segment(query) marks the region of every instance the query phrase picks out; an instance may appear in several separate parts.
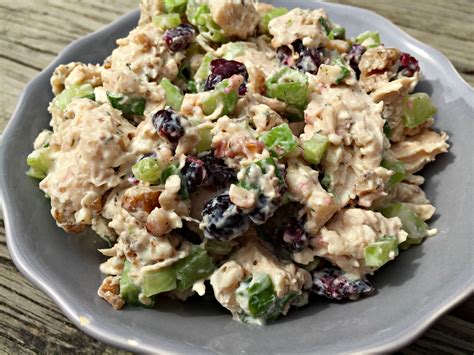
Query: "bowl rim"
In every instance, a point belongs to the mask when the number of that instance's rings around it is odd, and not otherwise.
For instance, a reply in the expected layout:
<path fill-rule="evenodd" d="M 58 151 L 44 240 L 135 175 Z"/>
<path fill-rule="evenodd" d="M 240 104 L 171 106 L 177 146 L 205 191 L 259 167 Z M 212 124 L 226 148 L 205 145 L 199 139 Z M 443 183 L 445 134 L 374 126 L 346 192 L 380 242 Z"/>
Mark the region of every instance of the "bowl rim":
<path fill-rule="evenodd" d="M 131 18 L 136 17 L 140 10 L 136 9 L 124 15 L 97 31 L 86 35 L 72 42 L 63 49 L 51 63 L 26 84 L 20 95 L 15 109 L 0 139 L 0 209 L 3 213 L 7 245 L 13 261 L 17 268 L 28 280 L 42 291 L 56 303 L 66 316 L 76 327 L 90 336 L 103 342 L 129 351 L 152 352 L 173 352 L 177 349 L 164 344 L 159 347 L 133 342 L 107 330 L 107 326 L 93 325 L 85 326 L 72 305 L 33 268 L 22 256 L 22 252 L 16 243 L 13 234 L 13 218 L 9 213 L 7 207 L 7 194 L 3 153 L 6 139 L 11 133 L 14 127 L 21 118 L 19 111 L 26 101 L 34 84 L 42 80 L 54 68 L 60 64 L 65 56 L 71 49 L 84 44 L 99 34 L 103 34 L 114 31 L 129 22 Z M 453 293 L 451 297 L 446 299 L 431 312 L 427 313 L 411 326 L 391 337 L 383 344 L 358 350 L 358 352 L 389 352 L 400 348 L 415 340 L 433 323 L 444 314 L 474 293 L 474 286 L 471 277 Z M 474 89 L 464 80 L 444 54 L 414 38 L 384 17 L 372 11 L 354 6 L 316 1 L 312 0 L 315 5 L 336 10 L 341 9 L 355 11 L 359 14 L 375 18 L 391 31 L 403 38 L 406 42 L 423 51 L 428 51 L 436 57 L 436 61 L 443 65 L 446 72 L 453 76 L 449 80 L 458 84 L 452 88 L 462 96 L 474 95 Z"/>

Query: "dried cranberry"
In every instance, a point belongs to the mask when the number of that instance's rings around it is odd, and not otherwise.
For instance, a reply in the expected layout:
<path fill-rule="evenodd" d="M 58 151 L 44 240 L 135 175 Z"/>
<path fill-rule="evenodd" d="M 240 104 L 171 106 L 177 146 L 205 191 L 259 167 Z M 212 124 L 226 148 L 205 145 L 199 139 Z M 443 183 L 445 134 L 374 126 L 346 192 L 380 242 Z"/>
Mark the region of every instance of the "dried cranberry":
<path fill-rule="evenodd" d="M 320 49 L 316 48 L 308 48 L 304 46 L 301 40 L 298 40 L 292 43 L 295 52 L 299 54 L 299 58 L 295 66 L 300 70 L 304 72 L 308 72 L 314 74 L 316 74 L 322 62 L 323 53 Z"/>
<path fill-rule="evenodd" d="M 209 184 L 215 186 L 224 187 L 233 182 L 237 180 L 236 172 L 234 170 L 227 166 L 224 160 L 215 157 L 213 153 L 209 153 L 199 157 L 204 162 L 207 173 L 209 180 Z"/>
<path fill-rule="evenodd" d="M 186 240 L 194 244 L 198 245 L 202 243 L 202 239 L 199 234 L 195 232 L 188 227 L 186 223 L 184 224 L 183 224 L 182 228 L 174 230 L 178 233 Z"/>
<path fill-rule="evenodd" d="M 342 300 L 347 299 L 352 300 L 356 300 L 361 296 L 368 295 L 372 293 L 375 289 L 369 281 L 362 279 L 358 279 L 349 277 L 340 269 L 332 267 L 313 272 L 313 285 L 311 290 L 316 294 L 322 296 L 335 300 Z"/>
<path fill-rule="evenodd" d="M 351 67 L 355 72 L 358 79 L 360 77 L 360 73 L 359 64 L 361 57 L 366 50 L 367 49 L 363 46 L 358 44 L 353 44 L 348 54 L 348 59 Z"/>
<path fill-rule="evenodd" d="M 193 40 L 195 35 L 195 30 L 193 26 L 189 24 L 182 24 L 174 28 L 167 30 L 164 35 L 163 38 L 166 44 L 170 51 L 175 52 L 182 51 L 189 47 Z"/>
<path fill-rule="evenodd" d="M 204 234 L 206 238 L 224 241 L 230 240 L 245 233 L 248 229 L 250 224 L 247 216 L 236 206 L 231 202 L 227 191 L 215 197 L 206 203 L 202 212 L 202 224 L 204 227 Z"/>
<path fill-rule="evenodd" d="M 317 48 L 309 48 L 303 45 L 302 40 L 298 40 L 292 43 L 293 51 L 291 50 L 289 46 L 282 46 L 277 49 L 277 59 L 284 65 L 291 67 L 295 67 L 301 71 L 316 74 L 319 68 L 323 61 L 323 53 L 321 49 Z"/>
<path fill-rule="evenodd" d="M 189 192 L 196 191 L 198 187 L 206 184 L 208 175 L 205 166 L 204 162 L 196 157 L 192 156 L 187 156 L 185 164 L 181 172 L 186 182 L 187 187 Z"/>
<path fill-rule="evenodd" d="M 417 72 L 420 71 L 419 64 L 416 58 L 407 53 L 402 52 L 398 61 L 399 68 L 398 71 L 402 76 L 411 77 Z"/>
<path fill-rule="evenodd" d="M 155 113 L 152 119 L 153 124 L 157 132 L 161 135 L 165 137 L 171 142 L 176 142 L 184 135 L 185 131 L 180 120 L 185 119 L 180 114 L 170 109 L 164 109 Z"/>
<path fill-rule="evenodd" d="M 284 65 L 289 66 L 291 67 L 295 65 L 295 62 L 293 58 L 293 53 L 290 47 L 285 45 L 280 47 L 277 50 L 276 56 L 280 63 Z"/>
<path fill-rule="evenodd" d="M 302 225 L 296 218 L 292 218 L 286 225 L 282 230 L 282 241 L 287 244 L 291 250 L 300 250 L 308 246 L 308 239 L 305 231 Z"/>
<path fill-rule="evenodd" d="M 218 59 L 211 60 L 210 67 L 211 73 L 208 77 L 205 84 L 205 89 L 206 91 L 214 89 L 217 84 L 225 79 L 232 77 L 234 75 L 240 75 L 244 78 L 244 82 L 240 85 L 239 90 L 239 95 L 244 95 L 246 92 L 246 84 L 248 80 L 248 73 L 244 64 L 233 60 L 228 60 L 222 58 Z"/>

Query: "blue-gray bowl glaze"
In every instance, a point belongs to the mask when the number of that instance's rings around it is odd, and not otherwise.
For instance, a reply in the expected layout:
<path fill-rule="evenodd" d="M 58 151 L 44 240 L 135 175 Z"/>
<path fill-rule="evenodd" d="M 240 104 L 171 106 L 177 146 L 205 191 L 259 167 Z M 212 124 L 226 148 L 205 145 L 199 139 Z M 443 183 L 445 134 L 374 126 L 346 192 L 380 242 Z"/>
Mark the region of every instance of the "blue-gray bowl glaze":
<path fill-rule="evenodd" d="M 447 131 L 450 136 L 451 149 L 422 172 L 426 178 L 425 191 L 438 209 L 431 227 L 439 228 L 439 234 L 420 246 L 408 250 L 378 272 L 372 279 L 378 290 L 378 295 L 357 302 L 341 304 L 319 301 L 298 310 L 291 311 L 288 316 L 265 327 L 248 326 L 236 322 L 209 297 L 182 303 L 165 300 L 159 302 L 156 310 L 129 308 L 117 312 L 95 294 L 102 277 L 97 266 L 104 260 L 96 250 L 103 243 L 91 233 L 68 235 L 58 228 L 50 215 L 48 202 L 34 180 L 26 176 L 26 157 L 32 149 L 32 141 L 41 130 L 48 127 L 49 117 L 47 106 L 52 97 L 49 79 L 56 65 L 73 61 L 100 63 L 114 48 L 116 39 L 125 36 L 137 23 L 138 11 L 132 12 L 100 31 L 76 41 L 63 50 L 55 61 L 28 84 L 20 98 L 17 108 L 3 135 L 1 145 L 0 180 L 8 246 L 15 263 L 22 273 L 56 302 L 71 321 L 88 334 L 112 345 L 139 352 L 268 353 L 296 353 L 377 352 L 393 350 L 410 342 L 441 315 L 472 292 L 473 270 L 472 235 L 473 227 L 473 124 L 474 92 L 442 54 L 410 37 L 387 20 L 372 12 L 354 7 L 308 1 L 274 1 L 279 5 L 294 7 L 324 7 L 334 22 L 344 25 L 351 36 L 370 29 L 379 31 L 384 43 L 411 53 L 419 59 L 424 77 L 418 88 L 430 93 L 438 109 L 436 128 Z"/>

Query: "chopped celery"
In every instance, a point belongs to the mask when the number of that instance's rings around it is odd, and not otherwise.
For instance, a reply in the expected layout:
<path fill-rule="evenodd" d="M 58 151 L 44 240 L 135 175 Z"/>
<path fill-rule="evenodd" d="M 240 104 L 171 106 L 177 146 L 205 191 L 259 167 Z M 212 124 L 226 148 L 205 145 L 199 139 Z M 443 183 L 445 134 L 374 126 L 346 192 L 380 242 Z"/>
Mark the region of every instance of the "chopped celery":
<path fill-rule="evenodd" d="M 334 64 L 338 66 L 340 69 L 340 73 L 338 77 L 336 79 L 336 84 L 339 85 L 342 81 L 345 78 L 350 74 L 350 70 L 348 68 L 342 61 L 340 57 L 334 60 Z"/>
<path fill-rule="evenodd" d="M 292 132 L 287 123 L 285 123 L 271 129 L 270 131 L 266 132 L 259 137 L 259 140 L 263 142 L 272 154 L 279 159 L 286 156 L 296 148 L 297 142 L 295 137 Z"/>
<path fill-rule="evenodd" d="M 128 117 L 134 115 L 143 115 L 145 107 L 146 99 L 143 97 L 133 97 L 125 95 L 118 93 L 107 92 L 107 96 L 111 106 L 118 110 L 122 111 L 123 115 Z"/>
<path fill-rule="evenodd" d="M 405 98 L 403 103 L 404 107 L 403 116 L 403 123 L 405 127 L 410 128 L 414 128 L 423 123 L 437 113 L 437 108 L 433 104 L 429 96 L 425 93 L 414 93 L 416 94 L 409 95 Z"/>
<path fill-rule="evenodd" d="M 329 35 L 331 31 L 331 29 L 328 22 L 325 18 L 321 16 L 319 19 L 320 24 L 321 24 L 325 31 L 327 35 Z"/>
<path fill-rule="evenodd" d="M 202 99 L 201 103 L 204 115 L 210 115 L 214 113 L 217 109 L 221 109 L 219 117 L 230 114 L 234 109 L 237 103 L 238 99 L 238 89 L 237 87 L 232 90 L 229 90 L 230 81 L 227 78 L 216 85 L 214 90 L 205 93 Z"/>
<path fill-rule="evenodd" d="M 182 15 L 185 13 L 188 0 L 164 0 L 164 6 L 165 12 L 169 14 L 174 13 Z"/>
<path fill-rule="evenodd" d="M 228 40 L 220 26 L 216 24 L 212 17 L 208 4 L 200 4 L 195 0 L 189 0 L 186 9 L 186 14 L 188 19 L 193 25 L 197 27 L 201 35 L 205 38 L 212 41 L 219 43 L 224 43 L 228 41 Z"/>
<path fill-rule="evenodd" d="M 169 14 L 168 14 L 153 16 L 152 23 L 153 21 L 153 25 L 163 30 L 167 30 L 179 26 L 181 23 L 181 19 L 179 14 L 175 13 L 171 13 Z"/>
<path fill-rule="evenodd" d="M 394 173 L 390 178 L 387 183 L 387 188 L 391 188 L 393 187 L 404 179 L 406 175 L 406 170 L 404 164 L 400 161 L 395 159 L 391 159 L 386 158 L 382 159 L 381 166 L 389 170 L 392 170 Z"/>
<path fill-rule="evenodd" d="M 330 32 L 328 36 L 329 39 L 338 39 L 343 40 L 345 37 L 345 28 L 341 27 L 334 27 Z"/>
<path fill-rule="evenodd" d="M 167 78 L 163 78 L 160 83 L 161 87 L 163 88 L 165 92 L 166 104 L 172 107 L 174 110 L 179 111 L 184 97 L 179 88 L 171 83 Z"/>
<path fill-rule="evenodd" d="M 157 159 L 153 157 L 147 157 L 142 159 L 136 163 L 132 167 L 132 171 L 135 177 L 140 180 L 152 184 L 157 184 L 160 180 L 161 175 L 163 169 L 158 163 Z"/>
<path fill-rule="evenodd" d="M 214 239 L 210 239 L 206 238 L 205 240 L 204 247 L 208 253 L 219 255 L 226 255 L 230 253 L 236 244 L 231 241 L 221 241 Z"/>
<path fill-rule="evenodd" d="M 294 106 L 300 109 L 304 109 L 307 103 L 308 91 L 308 80 L 304 73 L 285 67 L 267 79 L 265 83 L 266 91 L 267 96 L 283 101 L 289 105 Z"/>
<path fill-rule="evenodd" d="M 95 100 L 94 89 L 91 84 L 84 84 L 80 85 L 76 84 L 70 86 L 62 91 L 53 101 L 53 104 L 60 109 L 63 110 L 67 107 L 67 105 L 75 99 L 82 98 L 87 98 Z"/>
<path fill-rule="evenodd" d="M 270 167 L 272 167 L 274 171 L 275 175 L 279 180 L 281 186 L 285 186 L 286 182 L 279 169 L 274 158 L 268 158 L 254 162 L 246 167 L 243 174 L 241 180 L 239 177 L 239 186 L 240 186 L 248 190 L 255 190 L 261 192 L 262 190 L 262 182 L 261 175 L 268 173 Z"/>
<path fill-rule="evenodd" d="M 398 246 L 402 249 L 406 248 L 413 244 L 420 244 L 427 235 L 428 226 L 421 218 L 416 215 L 412 209 L 403 203 L 398 202 L 396 203 L 390 204 L 380 210 L 383 215 L 388 218 L 395 217 L 399 217 L 402 223 L 402 229 L 408 233 L 407 240 Z"/>
<path fill-rule="evenodd" d="M 197 281 L 205 279 L 211 275 L 215 268 L 212 258 L 207 254 L 206 250 L 201 247 L 193 246 L 190 253 L 187 257 L 176 262 L 173 266 L 177 282 L 177 290 L 180 291 L 190 288 Z"/>
<path fill-rule="evenodd" d="M 271 279 L 268 274 L 259 273 L 252 275 L 252 279 L 242 282 L 236 291 L 236 300 L 244 311 L 255 318 L 264 317 L 268 314 L 275 302 L 276 298 L 274 292 L 274 287 Z"/>
<path fill-rule="evenodd" d="M 277 7 L 279 8 L 274 8 L 267 12 L 262 15 L 260 21 L 260 28 L 263 33 L 268 33 L 269 31 L 268 26 L 270 21 L 287 13 L 288 9 L 284 7 Z"/>
<path fill-rule="evenodd" d="M 378 32 L 375 32 L 367 31 L 358 35 L 355 39 L 355 43 L 358 44 L 362 45 L 367 48 L 378 47 L 381 43 L 380 37 Z"/>
<path fill-rule="evenodd" d="M 129 277 L 129 273 L 131 269 L 131 265 L 129 261 L 125 261 L 124 269 L 120 279 L 120 295 L 128 305 L 143 305 L 139 300 L 139 295 L 141 291 L 141 287 L 135 284 L 131 278 Z"/>
<path fill-rule="evenodd" d="M 185 179 L 182 177 L 181 172 L 179 166 L 178 166 L 174 164 L 171 164 L 163 170 L 160 177 L 159 181 L 161 184 L 165 184 L 167 179 L 171 176 L 174 175 L 178 175 L 180 178 L 181 183 L 181 187 L 179 193 L 181 197 L 185 200 L 189 198 L 189 193 L 187 188 Z"/>
<path fill-rule="evenodd" d="M 330 144 L 329 140 L 326 136 L 316 133 L 315 133 L 311 139 L 304 141 L 302 145 L 303 151 L 303 156 L 306 161 L 312 164 L 319 164 Z"/>
<path fill-rule="evenodd" d="M 194 77 L 194 79 L 196 83 L 197 91 L 201 92 L 202 91 L 204 90 L 204 85 L 210 73 L 210 62 L 214 59 L 215 59 L 211 54 L 207 53 L 202 59 L 202 61 Z"/>
<path fill-rule="evenodd" d="M 237 57 L 244 54 L 245 50 L 245 48 L 243 44 L 239 42 L 230 42 L 229 44 L 225 45 L 225 49 L 224 53 L 223 58 L 229 60 L 233 60 Z"/>
<path fill-rule="evenodd" d="M 160 177 L 160 181 L 163 185 L 165 183 L 169 176 L 176 175 L 180 176 L 180 170 L 178 166 L 174 164 L 171 164 L 163 170 Z"/>
<path fill-rule="evenodd" d="M 143 292 L 146 297 L 149 297 L 159 293 L 170 291 L 176 289 L 176 279 L 174 270 L 170 267 L 166 267 L 153 272 L 148 273 L 144 275 L 143 284 Z"/>
<path fill-rule="evenodd" d="M 392 135 L 392 131 L 390 125 L 388 121 L 387 120 L 384 124 L 383 128 L 383 132 L 388 139 L 390 139 Z"/>
<path fill-rule="evenodd" d="M 301 267 L 310 272 L 315 270 L 321 263 L 322 259 L 318 257 L 315 257 L 313 261 L 306 265 L 301 265 Z"/>
<path fill-rule="evenodd" d="M 200 153 L 211 150 L 212 140 L 212 136 L 211 129 L 212 131 L 212 126 L 203 126 L 198 129 L 198 133 L 200 138 L 199 142 L 196 146 L 196 150 L 199 154 Z"/>
<path fill-rule="evenodd" d="M 371 267 L 380 267 L 389 261 L 394 259 L 398 254 L 398 247 L 397 238 L 393 236 L 385 236 L 378 241 L 371 243 L 365 247 L 364 253 L 365 261 L 365 265 Z"/>
<path fill-rule="evenodd" d="M 27 156 L 27 165 L 31 168 L 27 171 L 27 175 L 36 179 L 41 180 L 45 178 L 47 174 L 52 161 L 51 156 L 51 152 L 49 147 L 46 147 L 35 150 Z"/>
<path fill-rule="evenodd" d="M 328 173 L 324 173 L 323 177 L 321 180 L 321 185 L 326 191 L 331 192 L 332 192 L 333 187 L 332 186 L 332 181 L 331 177 Z"/>

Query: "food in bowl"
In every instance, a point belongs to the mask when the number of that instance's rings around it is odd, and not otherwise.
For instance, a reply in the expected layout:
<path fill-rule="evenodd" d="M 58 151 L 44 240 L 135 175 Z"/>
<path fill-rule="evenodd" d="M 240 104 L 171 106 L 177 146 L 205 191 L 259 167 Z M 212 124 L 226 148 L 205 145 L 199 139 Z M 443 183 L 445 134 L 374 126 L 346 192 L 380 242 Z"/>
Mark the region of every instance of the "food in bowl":
<path fill-rule="evenodd" d="M 353 38 L 347 38 L 344 28 L 331 22 L 324 10 L 287 9 L 250 1 L 143 0 L 139 25 L 124 39 L 101 66 L 76 62 L 58 66 L 51 79 L 54 97 L 49 107 L 52 130 L 41 131 L 27 160 L 30 176 L 40 180 L 39 186 L 50 200 L 52 217 L 66 232 L 78 232 L 90 227 L 111 245 L 99 251 L 108 258 L 99 268 L 106 276 L 97 293 L 118 310 L 126 305 L 151 307 L 163 296 L 184 300 L 195 294 L 201 296 L 211 289 L 217 301 L 242 322 L 261 324 L 287 314 L 290 308 L 306 305 L 309 293 L 334 300 L 354 300 L 375 292 L 367 277 L 395 258 L 399 251 L 416 245 L 437 232 L 425 223 L 436 212 L 420 187 L 425 179 L 416 174 L 429 162 L 448 149 L 447 134 L 433 130 L 435 107 L 426 93 L 412 93 L 421 76 L 418 61 L 409 54 L 383 45 L 378 32 L 365 32 Z"/>

